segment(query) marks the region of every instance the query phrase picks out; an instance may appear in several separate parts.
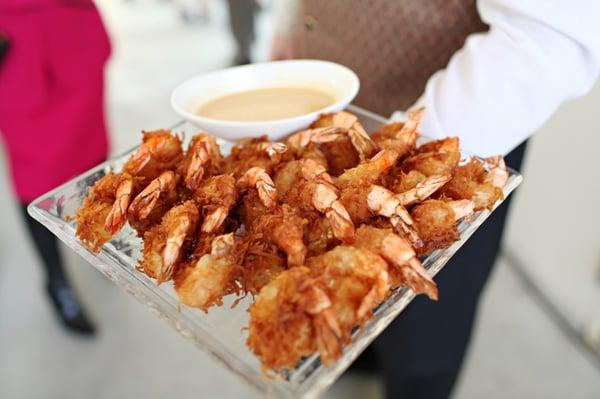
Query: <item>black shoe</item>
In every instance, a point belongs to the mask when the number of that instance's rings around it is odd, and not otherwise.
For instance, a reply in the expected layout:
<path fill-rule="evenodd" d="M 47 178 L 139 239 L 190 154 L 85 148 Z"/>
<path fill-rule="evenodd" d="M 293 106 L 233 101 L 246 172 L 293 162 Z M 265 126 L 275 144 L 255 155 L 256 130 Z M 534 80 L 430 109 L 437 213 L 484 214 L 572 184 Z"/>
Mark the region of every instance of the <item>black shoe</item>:
<path fill-rule="evenodd" d="M 95 328 L 85 315 L 84 312 L 76 298 L 74 293 L 66 282 L 58 281 L 49 283 L 46 288 L 56 313 L 59 317 L 64 327 L 74 333 L 90 337 L 95 335 Z"/>

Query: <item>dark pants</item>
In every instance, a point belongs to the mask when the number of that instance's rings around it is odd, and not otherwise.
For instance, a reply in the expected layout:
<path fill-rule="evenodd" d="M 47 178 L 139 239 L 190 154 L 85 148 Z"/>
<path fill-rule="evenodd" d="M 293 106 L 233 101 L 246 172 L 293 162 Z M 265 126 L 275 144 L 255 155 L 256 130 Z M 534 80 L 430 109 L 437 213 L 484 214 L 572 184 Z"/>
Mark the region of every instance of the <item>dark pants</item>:
<path fill-rule="evenodd" d="M 66 278 L 63 269 L 61 257 L 59 251 L 57 239 L 53 234 L 41 224 L 27 214 L 27 205 L 21 205 L 22 216 L 27 228 L 29 235 L 33 242 L 45 271 L 46 284 L 51 285 L 60 282 L 65 282 Z"/>
<path fill-rule="evenodd" d="M 229 13 L 230 28 L 236 42 L 237 48 L 236 61 L 248 61 L 250 56 L 250 48 L 254 40 L 255 34 L 255 14 L 258 8 L 258 3 L 254 0 L 227 0 Z"/>
<path fill-rule="evenodd" d="M 439 301 L 434 302 L 422 295 L 416 298 L 407 308 L 382 334 L 373 344 L 375 355 L 384 379 L 388 398 L 430 399 L 448 398 L 458 376 L 470 338 L 480 295 L 497 257 L 510 200 L 507 200 L 493 213 L 448 263 L 436 277 L 439 290 Z M 525 147 L 525 142 L 506 157 L 506 164 L 515 169 L 521 168 Z"/>

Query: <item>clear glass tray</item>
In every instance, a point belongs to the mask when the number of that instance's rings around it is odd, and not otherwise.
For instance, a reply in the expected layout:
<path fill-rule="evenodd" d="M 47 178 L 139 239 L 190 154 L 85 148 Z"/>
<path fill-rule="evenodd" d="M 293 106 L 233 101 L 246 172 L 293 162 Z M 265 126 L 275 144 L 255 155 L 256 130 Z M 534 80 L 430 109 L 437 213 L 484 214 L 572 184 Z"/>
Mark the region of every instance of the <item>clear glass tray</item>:
<path fill-rule="evenodd" d="M 44 195 L 28 206 L 29 213 L 93 266 L 124 290 L 136 298 L 152 312 L 167 322 L 177 331 L 203 350 L 208 352 L 266 396 L 290 398 L 305 397 L 318 397 L 334 382 L 359 355 L 414 298 L 412 291 L 403 288 L 391 294 L 387 300 L 376 309 L 374 318 L 367 323 L 361 331 L 356 333 L 352 343 L 346 347 L 342 357 L 329 367 L 323 367 L 317 354 L 305 359 L 294 369 L 275 379 L 266 378 L 261 372 L 260 362 L 248 349 L 245 344 L 247 334 L 244 328 L 248 323 L 247 309 L 252 300 L 248 296 L 234 308 L 229 308 L 235 298 L 226 298 L 222 307 L 214 307 L 207 313 L 180 304 L 171 282 L 157 286 L 154 281 L 136 270 L 135 266 L 140 258 L 141 241 L 130 227 L 126 227 L 95 255 L 82 246 L 75 235 L 75 223 L 70 217 L 74 215 L 93 183 L 111 170 L 119 171 L 133 150 L 105 162 Z M 469 220 L 460 223 L 459 230 L 462 238 L 447 249 L 435 251 L 424 259 L 423 263 L 431 275 L 436 275 L 454 254 L 489 215 L 489 211 L 481 211 Z M 350 111 L 359 116 L 367 131 L 373 131 L 387 119 L 356 107 L 350 107 Z M 522 182 L 522 176 L 510 169 L 510 177 L 504 191 L 506 197 Z M 181 123 L 172 128 L 177 132 L 182 132 L 188 138 L 198 130 L 187 123 Z M 226 153 L 230 150 L 231 143 L 221 142 L 222 150 Z"/>

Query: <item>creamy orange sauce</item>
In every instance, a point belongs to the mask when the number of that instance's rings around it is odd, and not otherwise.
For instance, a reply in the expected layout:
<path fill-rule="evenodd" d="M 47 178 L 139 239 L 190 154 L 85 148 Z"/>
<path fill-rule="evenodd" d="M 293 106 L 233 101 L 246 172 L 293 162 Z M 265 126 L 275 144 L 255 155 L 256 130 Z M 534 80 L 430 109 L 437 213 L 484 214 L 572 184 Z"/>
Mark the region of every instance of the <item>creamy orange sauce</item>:
<path fill-rule="evenodd" d="M 216 98 L 200 106 L 196 112 L 200 116 L 227 121 L 264 121 L 288 118 L 303 115 L 320 110 L 334 103 L 335 99 L 331 94 L 312 88 L 292 87 L 273 87 L 239 92 Z"/>

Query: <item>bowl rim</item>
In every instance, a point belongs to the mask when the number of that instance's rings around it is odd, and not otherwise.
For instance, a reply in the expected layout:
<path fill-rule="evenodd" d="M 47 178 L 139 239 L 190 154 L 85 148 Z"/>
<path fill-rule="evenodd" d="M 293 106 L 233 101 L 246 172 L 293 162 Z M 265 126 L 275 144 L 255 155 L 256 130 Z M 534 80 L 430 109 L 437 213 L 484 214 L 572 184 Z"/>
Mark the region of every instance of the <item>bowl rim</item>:
<path fill-rule="evenodd" d="M 256 128 L 266 124 L 273 125 L 284 125 L 301 121 L 309 117 L 316 117 L 321 114 L 331 112 L 337 109 L 342 104 L 349 104 L 356 96 L 360 89 L 360 79 L 354 71 L 343 65 L 329 61 L 310 59 L 295 59 L 291 60 L 269 61 L 231 67 L 201 74 L 190 78 L 179 84 L 173 89 L 170 99 L 171 106 L 175 112 L 184 118 L 193 122 L 208 124 L 218 124 L 218 125 L 236 128 L 237 127 Z M 349 90 L 348 94 L 327 107 L 308 113 L 288 118 L 259 121 L 229 121 L 204 117 L 187 111 L 176 99 L 178 92 L 195 80 L 201 77 L 205 79 L 233 70 L 237 70 L 250 69 L 267 65 L 280 64 L 323 64 L 337 68 L 350 76 L 352 81 L 352 86 Z"/>

